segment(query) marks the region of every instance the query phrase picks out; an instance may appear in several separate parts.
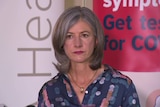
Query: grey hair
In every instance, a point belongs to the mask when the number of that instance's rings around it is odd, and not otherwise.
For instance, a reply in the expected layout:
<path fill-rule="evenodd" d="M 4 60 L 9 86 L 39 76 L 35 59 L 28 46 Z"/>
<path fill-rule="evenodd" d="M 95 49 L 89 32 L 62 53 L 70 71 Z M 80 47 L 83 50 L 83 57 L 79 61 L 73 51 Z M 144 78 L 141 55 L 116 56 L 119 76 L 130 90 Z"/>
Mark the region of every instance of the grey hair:
<path fill-rule="evenodd" d="M 52 38 L 52 44 L 54 49 L 56 60 L 57 58 L 58 63 L 56 64 L 54 63 L 55 66 L 60 73 L 66 73 L 69 71 L 71 64 L 70 66 L 70 61 L 66 54 L 65 53 L 63 47 L 66 37 L 66 35 L 68 31 L 73 25 L 77 23 L 79 19 L 81 19 L 89 24 L 92 28 L 94 35 L 98 41 L 91 57 L 90 64 L 90 68 L 93 70 L 95 70 L 101 67 L 103 57 L 104 41 L 104 32 L 100 22 L 96 15 L 94 14 L 92 10 L 91 10 L 86 7 L 74 6 L 76 7 L 69 8 L 64 11 L 60 16 L 57 21 L 54 28 Z"/>

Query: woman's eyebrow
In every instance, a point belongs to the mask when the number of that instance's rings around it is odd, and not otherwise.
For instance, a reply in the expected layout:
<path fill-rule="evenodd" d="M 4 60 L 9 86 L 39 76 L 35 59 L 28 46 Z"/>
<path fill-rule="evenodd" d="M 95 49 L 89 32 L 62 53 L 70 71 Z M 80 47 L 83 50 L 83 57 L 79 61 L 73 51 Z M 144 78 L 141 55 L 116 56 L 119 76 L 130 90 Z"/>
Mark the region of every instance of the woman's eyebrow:
<path fill-rule="evenodd" d="M 89 31 L 83 31 L 80 33 L 92 33 Z"/>

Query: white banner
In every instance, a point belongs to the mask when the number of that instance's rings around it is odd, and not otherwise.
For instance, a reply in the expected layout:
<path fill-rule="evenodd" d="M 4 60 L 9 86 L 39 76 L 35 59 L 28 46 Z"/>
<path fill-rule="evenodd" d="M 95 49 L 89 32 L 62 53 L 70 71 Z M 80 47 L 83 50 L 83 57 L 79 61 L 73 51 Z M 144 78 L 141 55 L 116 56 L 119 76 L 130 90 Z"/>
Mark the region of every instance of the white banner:
<path fill-rule="evenodd" d="M 51 42 L 51 36 L 52 30 L 56 20 L 61 13 L 64 9 L 64 0 L 1 0 L 0 3 L 0 61 L 0 104 L 4 104 L 8 107 L 24 107 L 28 105 L 36 102 L 38 97 L 38 93 L 43 83 L 53 77 L 57 72 L 55 68 L 52 63 L 56 61 L 54 57 L 54 54 Z"/>

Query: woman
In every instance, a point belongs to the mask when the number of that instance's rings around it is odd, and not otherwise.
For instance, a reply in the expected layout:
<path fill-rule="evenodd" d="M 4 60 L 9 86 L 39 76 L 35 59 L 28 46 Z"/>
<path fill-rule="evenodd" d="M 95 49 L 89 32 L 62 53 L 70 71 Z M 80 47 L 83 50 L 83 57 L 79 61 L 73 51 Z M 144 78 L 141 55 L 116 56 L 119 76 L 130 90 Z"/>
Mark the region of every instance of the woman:
<path fill-rule="evenodd" d="M 138 96 L 134 85 L 131 79 L 126 76 L 121 74 L 120 72 L 113 69 L 112 67 L 102 64 L 104 43 L 104 36 L 103 29 L 97 17 L 92 11 L 85 7 L 75 6 L 64 11 L 58 19 L 53 32 L 53 37 L 52 41 L 55 52 L 55 56 L 58 62 L 57 64 L 54 64 L 59 72 L 53 79 L 45 83 L 39 93 L 38 103 L 38 107 L 140 107 L 139 102 Z"/>

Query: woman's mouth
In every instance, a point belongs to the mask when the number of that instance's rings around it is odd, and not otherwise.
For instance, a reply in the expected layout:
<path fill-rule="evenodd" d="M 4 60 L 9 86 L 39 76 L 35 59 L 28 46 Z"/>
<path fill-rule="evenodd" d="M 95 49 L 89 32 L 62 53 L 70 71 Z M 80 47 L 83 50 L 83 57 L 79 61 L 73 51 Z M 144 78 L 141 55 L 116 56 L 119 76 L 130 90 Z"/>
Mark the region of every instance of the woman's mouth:
<path fill-rule="evenodd" d="M 84 53 L 84 51 L 74 51 L 74 54 L 80 54 Z"/>

